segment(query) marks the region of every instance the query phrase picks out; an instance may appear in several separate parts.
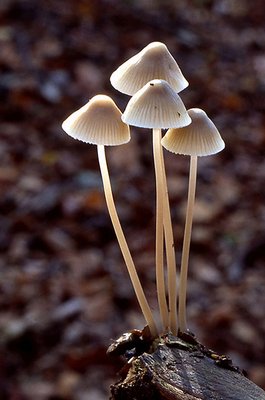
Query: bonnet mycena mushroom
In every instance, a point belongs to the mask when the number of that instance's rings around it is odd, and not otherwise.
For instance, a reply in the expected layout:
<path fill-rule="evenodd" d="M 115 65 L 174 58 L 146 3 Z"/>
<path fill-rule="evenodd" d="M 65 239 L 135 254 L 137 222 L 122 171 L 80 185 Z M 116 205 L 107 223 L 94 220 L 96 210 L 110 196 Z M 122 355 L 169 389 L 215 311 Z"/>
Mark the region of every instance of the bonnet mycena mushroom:
<path fill-rule="evenodd" d="M 188 86 L 188 82 L 184 77 L 177 63 L 169 51 L 166 45 L 160 42 L 152 42 L 134 56 L 129 59 L 120 66 L 112 74 L 110 80 L 113 87 L 124 94 L 133 95 L 139 90 L 148 82 L 154 79 L 161 79 L 167 81 L 177 94 Z"/>
<path fill-rule="evenodd" d="M 112 86 L 121 92 L 129 95 L 133 95 L 145 85 L 152 80 L 157 79 L 163 80 L 169 83 L 173 90 L 178 93 L 188 86 L 188 82 L 183 75 L 177 63 L 164 43 L 158 42 L 152 42 L 145 47 L 138 53 L 126 61 L 112 74 L 110 79 Z M 160 190 L 163 191 L 163 208 L 162 212 L 163 227 L 160 239 L 162 242 L 162 254 L 163 252 L 163 242 L 165 234 L 166 259 L 167 261 L 168 277 L 169 322 L 169 325 L 173 333 L 177 334 L 176 307 L 177 288 L 176 275 L 176 261 L 174 241 L 167 186 L 163 152 L 162 149 L 160 150 L 162 175 L 161 176 L 162 181 Z M 157 143 L 157 147 L 162 145 Z"/>
<path fill-rule="evenodd" d="M 175 264 L 170 263 L 169 268 L 169 313 L 166 299 L 166 295 L 164 279 L 163 256 L 163 223 L 166 233 L 171 229 L 171 220 L 168 212 L 169 218 L 163 220 L 163 216 L 166 191 L 163 160 L 161 141 L 161 129 L 173 127 L 180 127 L 190 124 L 191 120 L 181 99 L 166 81 L 160 79 L 156 79 L 149 82 L 141 89 L 132 96 L 122 116 L 122 120 L 129 125 L 146 128 L 151 128 L 153 132 L 153 148 L 156 182 L 156 270 L 157 290 L 160 313 L 164 329 L 170 328 L 174 334 L 177 326 L 176 315 L 176 269 Z"/>
<path fill-rule="evenodd" d="M 179 299 L 178 310 L 179 328 L 182 333 L 187 330 L 186 316 L 186 303 L 187 281 L 188 267 L 191 235 L 196 184 L 197 170 L 197 160 L 198 156 L 205 156 L 217 153 L 224 149 L 225 145 L 216 127 L 204 111 L 198 108 L 194 108 L 187 111 L 192 121 L 190 125 L 180 128 L 169 129 L 163 138 L 161 142 L 164 147 L 171 152 L 190 156 L 190 163 L 189 184 L 187 206 L 182 255 L 179 288 Z"/>
<path fill-rule="evenodd" d="M 124 258 L 133 287 L 143 314 L 153 336 L 157 336 L 157 328 L 150 308 L 147 301 L 141 284 L 127 243 L 121 226 L 114 202 L 110 180 L 105 153 L 105 146 L 121 145 L 127 143 L 130 139 L 130 133 L 129 126 L 121 121 L 121 112 L 111 98 L 105 95 L 97 95 L 90 100 L 86 105 L 72 114 L 63 122 L 62 127 L 66 133 L 76 139 L 92 144 L 97 145 L 98 156 L 107 206 L 113 226 L 122 254 Z"/>

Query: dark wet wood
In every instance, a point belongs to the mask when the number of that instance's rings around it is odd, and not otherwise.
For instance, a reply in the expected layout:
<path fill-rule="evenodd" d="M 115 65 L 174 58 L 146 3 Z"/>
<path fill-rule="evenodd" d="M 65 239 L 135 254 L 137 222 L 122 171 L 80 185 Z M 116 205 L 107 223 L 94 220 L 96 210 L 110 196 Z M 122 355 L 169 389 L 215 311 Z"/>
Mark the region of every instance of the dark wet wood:
<path fill-rule="evenodd" d="M 128 400 L 132 399 L 137 400 L 145 399 L 160 400 L 265 400 L 265 392 L 244 376 L 244 374 L 237 368 L 233 366 L 231 360 L 224 356 L 220 356 L 200 345 L 190 345 L 178 339 L 175 342 L 171 340 L 169 343 L 160 343 L 152 354 L 144 353 L 136 358 L 131 363 L 130 367 L 121 372 L 122 377 L 121 381 L 111 387 L 112 400 Z"/>

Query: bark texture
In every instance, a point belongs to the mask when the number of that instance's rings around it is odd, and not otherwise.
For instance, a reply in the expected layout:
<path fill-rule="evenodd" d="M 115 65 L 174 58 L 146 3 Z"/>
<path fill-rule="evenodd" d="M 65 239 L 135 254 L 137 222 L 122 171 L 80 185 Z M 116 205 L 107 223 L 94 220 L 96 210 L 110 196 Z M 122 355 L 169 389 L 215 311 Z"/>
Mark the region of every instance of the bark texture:
<path fill-rule="evenodd" d="M 129 361 L 121 372 L 121 381 L 111 386 L 111 400 L 140 400 L 144 399 L 161 400 L 265 400 L 265 392 L 251 381 L 247 379 L 239 369 L 233 365 L 230 359 L 225 356 L 220 356 L 200 344 L 193 339 L 195 343 L 188 343 L 180 338 L 166 336 L 157 343 L 154 351 L 149 353 L 145 352 Z"/>

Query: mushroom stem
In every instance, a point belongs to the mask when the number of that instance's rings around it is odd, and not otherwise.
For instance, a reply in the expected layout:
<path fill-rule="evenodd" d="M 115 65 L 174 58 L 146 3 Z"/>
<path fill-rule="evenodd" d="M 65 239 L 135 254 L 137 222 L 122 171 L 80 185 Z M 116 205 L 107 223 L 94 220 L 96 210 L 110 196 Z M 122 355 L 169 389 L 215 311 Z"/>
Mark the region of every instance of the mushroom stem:
<path fill-rule="evenodd" d="M 174 242 L 172 224 L 169 201 L 166 175 L 164 159 L 163 153 L 163 149 L 161 146 L 161 160 L 163 176 L 163 188 L 164 192 L 163 207 L 163 221 L 165 238 L 166 252 L 167 263 L 168 273 L 168 292 L 169 314 L 169 327 L 172 333 L 176 335 L 178 330 L 177 321 L 177 291 L 176 268 L 176 263 Z"/>
<path fill-rule="evenodd" d="M 153 150 L 155 171 L 156 187 L 156 277 L 157 291 L 160 314 L 164 330 L 168 329 L 169 322 L 168 319 L 168 309 L 166 297 L 164 269 L 163 244 L 164 246 L 163 223 L 163 205 L 164 201 L 163 178 L 162 157 L 161 134 L 161 129 L 153 129 Z"/>
<path fill-rule="evenodd" d="M 105 153 L 104 145 L 97 145 L 99 165 L 102 177 L 104 191 L 107 205 L 110 216 L 113 226 L 124 260 L 127 267 L 130 278 L 137 298 L 141 309 L 145 319 L 149 327 L 151 333 L 154 337 L 158 335 L 156 326 L 151 310 L 149 306 L 142 287 L 129 249 L 118 217 L 113 197 L 109 175 Z"/>
<path fill-rule="evenodd" d="M 191 236 L 192 225 L 193 215 L 195 196 L 196 185 L 197 167 L 197 156 L 191 156 L 190 162 L 189 183 L 186 217 L 183 244 L 180 275 L 179 290 L 179 304 L 178 308 L 179 324 L 179 328 L 181 332 L 185 332 L 187 328 L 186 317 L 186 304 L 187 282 L 189 255 Z"/>

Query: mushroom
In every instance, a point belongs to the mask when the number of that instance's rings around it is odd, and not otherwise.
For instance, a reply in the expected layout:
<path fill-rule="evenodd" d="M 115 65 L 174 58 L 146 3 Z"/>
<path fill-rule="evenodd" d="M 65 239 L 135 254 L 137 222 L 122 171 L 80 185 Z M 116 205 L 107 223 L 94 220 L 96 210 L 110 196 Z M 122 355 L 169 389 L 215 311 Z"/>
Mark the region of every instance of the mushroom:
<path fill-rule="evenodd" d="M 188 86 L 188 82 L 184 77 L 177 63 L 168 50 L 165 44 L 158 42 L 152 42 L 141 51 L 121 65 L 111 76 L 110 81 L 115 88 L 125 94 L 133 95 L 148 82 L 154 79 L 161 79 L 167 81 L 176 92 L 179 92 Z M 176 280 L 176 267 L 174 243 L 167 186 L 163 153 L 161 149 L 162 166 L 163 174 L 162 173 L 163 183 L 162 185 L 164 193 L 163 216 L 163 223 L 165 235 L 166 254 L 168 269 L 168 286 L 170 311 L 169 312 L 169 324 L 173 333 L 176 333 Z"/>
<path fill-rule="evenodd" d="M 152 313 L 145 296 L 130 252 L 118 217 L 113 197 L 106 159 L 105 152 L 105 145 L 118 145 L 126 143 L 130 140 L 130 135 L 129 126 L 121 121 L 121 112 L 111 98 L 105 95 L 97 95 L 90 100 L 87 104 L 72 114 L 63 122 L 62 127 L 65 132 L 74 138 L 85 142 L 97 145 L 98 156 L 107 206 L 116 236 L 127 267 L 130 278 L 143 314 L 153 336 L 157 336 L 157 328 Z"/>
<path fill-rule="evenodd" d="M 165 288 L 163 264 L 163 222 L 165 231 L 166 241 L 172 248 L 173 238 L 172 230 L 165 179 L 165 175 L 161 142 L 161 129 L 172 127 L 181 127 L 189 124 L 191 120 L 180 97 L 170 86 L 165 80 L 156 79 L 149 82 L 130 99 L 122 116 L 122 120 L 126 123 L 135 126 L 153 129 L 153 150 L 156 181 L 156 275 L 158 299 L 160 313 L 164 329 L 168 329 L 168 326 L 175 334 L 177 327 L 176 314 L 176 269 L 174 255 L 174 248 L 172 251 L 173 255 L 168 266 L 169 294 L 169 307 L 171 320 L 169 322 L 168 309 Z M 166 210 L 167 218 L 162 217 Z"/>
<path fill-rule="evenodd" d="M 197 170 L 197 157 L 211 155 L 220 152 L 225 146 L 225 145 L 216 127 L 204 111 L 198 108 L 194 108 L 187 111 L 193 123 L 188 126 L 176 129 L 169 129 L 161 141 L 162 145 L 169 151 L 179 154 L 190 155 L 190 161 L 189 184 L 186 216 L 181 263 L 179 290 L 179 301 L 178 308 L 179 328 L 181 332 L 187 331 L 186 314 L 186 304 L 187 282 L 188 267 L 190 246 L 195 194 Z"/>
<path fill-rule="evenodd" d="M 173 89 L 178 93 L 188 86 L 188 82 L 184 77 L 177 63 L 168 50 L 166 45 L 160 42 L 152 42 L 145 47 L 144 49 L 121 65 L 111 76 L 110 80 L 113 87 L 121 92 L 129 95 L 133 95 L 147 83 L 154 79 L 162 79 L 168 82 Z"/>

